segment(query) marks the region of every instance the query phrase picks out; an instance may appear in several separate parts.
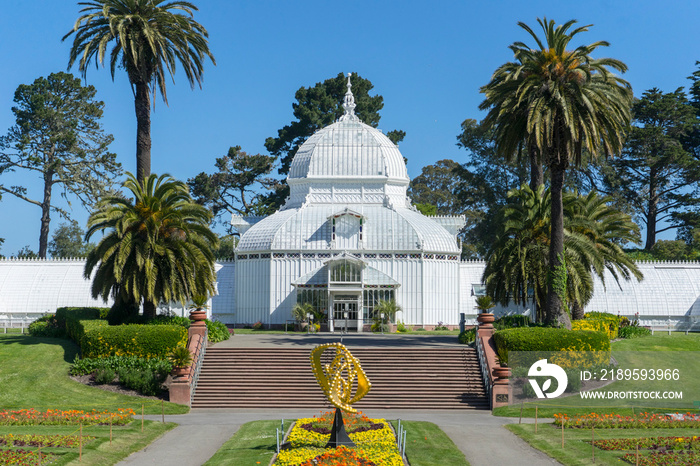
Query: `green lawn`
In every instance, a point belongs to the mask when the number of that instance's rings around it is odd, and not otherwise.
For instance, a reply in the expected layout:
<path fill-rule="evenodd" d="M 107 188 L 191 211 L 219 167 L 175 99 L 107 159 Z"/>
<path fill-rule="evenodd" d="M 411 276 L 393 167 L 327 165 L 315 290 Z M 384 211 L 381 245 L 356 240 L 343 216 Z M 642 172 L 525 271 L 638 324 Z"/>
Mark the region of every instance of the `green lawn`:
<path fill-rule="evenodd" d="M 175 423 L 163 423 L 145 420 L 143 433 L 141 429 L 141 423 L 138 419 L 125 426 L 113 426 L 112 441 L 110 445 L 110 426 L 93 426 L 83 427 L 82 434 L 86 437 L 95 437 L 95 439 L 83 445 L 81 462 L 79 448 L 41 448 L 42 454 L 55 453 L 60 455 L 57 462 L 51 463 L 53 465 L 113 465 L 127 457 L 132 453 L 142 449 L 169 430 L 175 427 Z M 79 426 L 0 426 L 0 435 L 12 434 L 17 435 L 79 435 Z M 36 447 L 19 447 L 24 450 L 36 450 Z"/>
<path fill-rule="evenodd" d="M 663 365 L 681 368 L 681 379 L 664 385 L 666 389 L 684 391 L 684 406 L 700 399 L 696 350 L 700 352 L 700 334 L 658 334 L 647 337 L 613 342 L 611 346 L 619 367 L 656 367 Z M 531 445 L 566 465 L 581 465 L 592 464 L 591 429 L 564 429 L 564 449 L 562 443 L 561 430 L 548 423 L 540 423 L 537 434 L 533 424 L 513 424 L 506 427 Z M 606 405 L 573 397 L 537 401 L 539 418 L 552 417 L 555 413 L 580 414 L 593 412 L 629 415 L 643 411 L 671 411 L 658 406 L 664 403 L 652 403 L 657 406 L 645 406 L 650 402 L 639 402 L 634 406 L 617 401 L 613 407 L 608 400 Z M 595 438 L 626 438 L 698 435 L 697 429 L 595 429 Z M 606 451 L 595 448 L 595 464 L 612 465 L 627 464 L 621 462 L 620 457 L 634 451 Z M 611 383 L 604 389 L 645 389 L 644 383 L 628 381 Z M 494 415 L 517 417 L 520 413 L 521 405 L 494 409 Z M 523 417 L 535 417 L 535 403 L 524 403 L 523 408 Z M 670 350 L 677 353 L 669 355 Z"/>
<path fill-rule="evenodd" d="M 551 417 L 556 413 L 579 414 L 591 412 L 629 415 L 642 411 L 652 412 L 674 410 L 687 410 L 693 408 L 693 401 L 700 401 L 700 368 L 697 364 L 698 353 L 691 353 L 700 350 L 700 334 L 690 334 L 674 333 L 670 335 L 661 334 L 640 338 L 612 342 L 611 348 L 620 368 L 653 368 L 678 367 L 681 371 L 680 379 L 672 382 L 654 383 L 638 381 L 619 381 L 606 386 L 605 390 L 670 390 L 683 391 L 683 401 L 627 400 L 614 401 L 581 399 L 578 395 L 534 402 L 524 404 L 522 408 L 523 417 L 535 417 L 535 405 L 539 417 Z M 516 417 L 520 415 L 521 405 L 496 408 L 493 413 L 498 416 Z M 668 356 L 670 350 L 677 353 Z"/>
<path fill-rule="evenodd" d="M 412 466 L 442 466 L 446 465 L 455 466 L 467 466 L 470 464 L 466 460 L 464 454 L 459 450 L 451 439 L 436 425 L 430 422 L 418 421 L 402 421 L 402 425 L 406 430 L 406 457 Z M 398 421 L 391 422 L 395 430 L 398 429 Z"/>
<path fill-rule="evenodd" d="M 590 429 L 564 429 L 564 445 L 562 449 L 562 440 L 561 429 L 554 427 L 550 424 L 539 424 L 537 433 L 533 432 L 535 428 L 533 424 L 511 424 L 506 427 L 534 447 L 542 451 L 565 465 L 584 465 L 593 464 L 591 441 L 592 433 Z M 594 435 L 597 440 L 603 439 L 678 436 L 692 436 L 698 434 L 697 429 L 595 429 Z M 607 451 L 595 448 L 595 465 L 621 465 L 630 464 L 619 460 L 626 453 L 634 453 L 634 450 L 626 451 Z M 645 450 L 640 450 L 640 456 L 646 454 Z"/>
<path fill-rule="evenodd" d="M 256 421 L 245 424 L 231 437 L 205 465 L 211 466 L 228 465 L 244 466 L 260 464 L 265 465 L 270 463 L 276 451 L 275 429 L 280 426 L 280 419 L 270 421 Z M 469 466 L 463 454 L 439 427 L 429 422 L 407 421 L 402 421 L 402 425 L 407 429 L 406 454 L 411 466 Z M 393 426 L 397 429 L 397 421 L 392 421 Z"/>
<path fill-rule="evenodd" d="M 687 335 L 677 332 L 668 334 L 656 332 L 653 336 L 631 339 L 625 339 L 612 342 L 610 347 L 614 351 L 700 351 L 700 333 L 690 333 Z"/>
<path fill-rule="evenodd" d="M 140 414 L 143 403 L 146 414 L 161 414 L 161 401 L 112 393 L 73 381 L 68 375 L 69 366 L 78 352 L 78 348 L 71 340 L 47 338 L 37 338 L 25 335 L 0 334 L 0 409 L 10 409 L 33 408 L 38 410 L 55 409 L 69 410 L 73 409 L 84 410 L 113 411 L 119 408 L 130 408 Z M 189 411 L 188 407 L 165 402 L 162 406 L 166 414 L 181 414 Z"/>

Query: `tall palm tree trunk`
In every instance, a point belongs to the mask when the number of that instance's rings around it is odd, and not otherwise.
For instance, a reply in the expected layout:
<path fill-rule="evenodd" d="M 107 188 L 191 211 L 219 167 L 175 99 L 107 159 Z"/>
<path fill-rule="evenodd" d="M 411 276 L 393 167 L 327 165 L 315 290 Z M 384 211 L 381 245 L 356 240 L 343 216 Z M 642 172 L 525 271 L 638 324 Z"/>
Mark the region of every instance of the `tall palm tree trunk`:
<path fill-rule="evenodd" d="M 566 282 L 563 283 L 564 291 L 561 284 L 557 287 L 557 278 L 561 281 L 562 277 L 556 277 L 561 273 L 560 269 L 563 264 L 564 236 L 563 190 L 565 169 L 565 163 L 561 161 L 561 156 L 550 166 L 551 177 L 551 225 L 549 259 L 549 274 L 546 312 L 547 316 L 546 323 L 571 329 L 571 322 L 562 299 L 565 294 Z M 566 280 L 566 274 L 562 279 Z"/>
<path fill-rule="evenodd" d="M 578 301 L 572 301 L 571 306 L 572 320 L 580 320 L 584 318 L 585 314 L 584 309 Z"/>
<path fill-rule="evenodd" d="M 150 131 L 151 127 L 150 112 L 150 96 L 148 83 L 141 82 L 135 84 L 136 91 L 135 100 L 135 110 L 137 121 L 136 156 L 137 160 L 137 180 L 141 183 L 150 176 L 151 168 L 151 140 Z"/>
<path fill-rule="evenodd" d="M 529 187 L 533 192 L 537 192 L 539 186 L 543 185 L 544 181 L 543 167 L 536 144 L 534 143 L 530 143 L 528 148 L 530 164 L 530 183 Z"/>
<path fill-rule="evenodd" d="M 156 312 L 157 308 L 156 303 L 146 300 L 144 300 L 143 307 L 143 313 L 144 317 L 150 319 L 154 319 L 156 316 Z"/>

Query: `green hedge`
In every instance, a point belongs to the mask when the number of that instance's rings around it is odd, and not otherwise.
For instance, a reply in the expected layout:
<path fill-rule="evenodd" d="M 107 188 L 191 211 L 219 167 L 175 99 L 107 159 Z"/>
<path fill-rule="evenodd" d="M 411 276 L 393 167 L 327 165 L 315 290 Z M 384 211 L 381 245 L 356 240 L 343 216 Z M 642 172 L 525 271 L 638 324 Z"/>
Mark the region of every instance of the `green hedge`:
<path fill-rule="evenodd" d="M 542 327 L 531 327 L 529 328 L 518 328 L 496 331 L 494 337 L 497 348 L 509 351 L 610 351 L 610 342 L 605 333 L 594 331 L 582 331 Z"/>
<path fill-rule="evenodd" d="M 177 325 L 126 325 L 116 326 L 96 325 L 97 321 L 84 321 L 80 322 L 87 325 L 80 341 L 82 357 L 95 358 L 113 356 L 135 356 L 147 358 L 165 358 L 176 346 L 185 346 L 187 339 L 187 331 L 184 327 Z"/>
<path fill-rule="evenodd" d="M 499 357 L 511 366 L 529 366 L 537 360 L 544 358 L 551 358 L 553 362 L 566 369 L 588 365 L 604 364 L 609 362 L 610 341 L 606 333 L 597 331 L 577 330 L 543 327 L 532 327 L 528 328 L 516 328 L 494 332 L 494 339 Z M 514 361 L 510 352 L 519 352 L 517 361 Z"/>
<path fill-rule="evenodd" d="M 92 320 L 105 319 L 109 308 L 89 307 L 62 307 L 57 309 L 56 314 L 56 322 L 58 327 L 66 331 L 67 336 L 79 344 L 83 331 L 79 321 L 86 320 Z"/>

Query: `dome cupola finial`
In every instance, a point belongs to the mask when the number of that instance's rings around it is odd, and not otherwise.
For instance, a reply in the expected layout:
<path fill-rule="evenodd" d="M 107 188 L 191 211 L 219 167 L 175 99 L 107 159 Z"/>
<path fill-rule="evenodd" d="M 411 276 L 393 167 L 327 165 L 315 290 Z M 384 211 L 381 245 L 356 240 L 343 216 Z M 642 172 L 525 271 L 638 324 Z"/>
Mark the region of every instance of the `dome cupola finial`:
<path fill-rule="evenodd" d="M 354 113 L 356 106 L 353 95 L 351 89 L 352 85 L 350 79 L 352 73 L 348 73 L 347 78 L 348 78 L 347 85 L 347 91 L 344 97 L 343 107 L 345 111 L 344 115 L 339 119 L 342 121 L 350 120 L 351 121 L 357 121 L 358 117 Z"/>

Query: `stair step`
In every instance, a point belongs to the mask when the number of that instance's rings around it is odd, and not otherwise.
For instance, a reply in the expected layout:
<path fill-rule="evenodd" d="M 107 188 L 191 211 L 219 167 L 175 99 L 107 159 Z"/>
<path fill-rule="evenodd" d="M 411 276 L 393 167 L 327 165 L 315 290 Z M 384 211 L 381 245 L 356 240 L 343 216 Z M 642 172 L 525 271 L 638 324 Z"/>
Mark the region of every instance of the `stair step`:
<path fill-rule="evenodd" d="M 381 348 L 351 348 L 353 355 L 359 359 L 372 384 L 372 390 L 368 395 L 353 406 L 361 409 L 374 408 L 433 409 L 488 409 L 488 402 L 476 353 L 472 348 Z M 217 348 L 208 348 L 203 363 L 192 407 L 198 408 L 255 407 L 293 407 L 330 409 L 331 405 L 326 399 L 312 374 L 308 349 L 279 349 Z M 331 362 L 333 353 L 329 351 L 322 356 L 321 361 L 326 364 Z"/>

